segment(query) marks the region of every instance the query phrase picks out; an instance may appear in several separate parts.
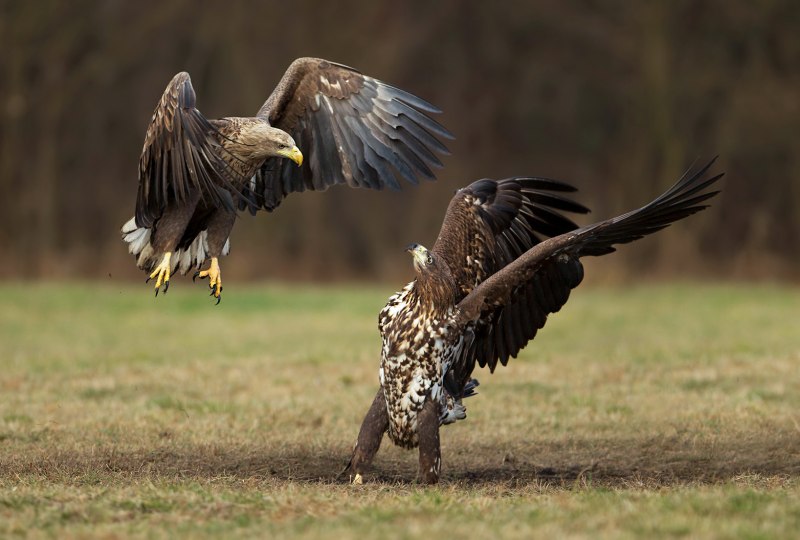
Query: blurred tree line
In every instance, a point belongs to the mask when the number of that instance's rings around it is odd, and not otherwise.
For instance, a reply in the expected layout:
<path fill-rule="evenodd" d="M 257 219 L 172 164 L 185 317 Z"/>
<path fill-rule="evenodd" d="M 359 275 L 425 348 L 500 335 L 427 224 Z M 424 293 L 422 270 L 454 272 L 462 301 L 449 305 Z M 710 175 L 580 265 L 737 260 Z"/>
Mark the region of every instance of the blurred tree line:
<path fill-rule="evenodd" d="M 445 111 L 438 119 L 457 136 L 437 182 L 391 194 L 336 188 L 322 194 L 291 195 L 274 215 L 243 216 L 234 230 L 232 255 L 224 262 L 227 278 L 320 279 L 393 279 L 411 274 L 402 247 L 413 240 L 432 245 L 452 190 L 478 178 L 533 174 L 558 178 L 580 187 L 579 199 L 594 210 L 581 224 L 642 205 L 674 181 L 692 161 L 720 154 L 717 169 L 727 171 L 722 195 L 706 213 L 600 263 L 599 275 L 685 276 L 800 279 L 800 2 L 789 0 L 739 0 L 480 2 L 476 1 L 336 2 L 99 1 L 3 0 L 0 9 L 0 243 L 4 254 L 0 278 L 140 277 L 117 232 L 135 209 L 137 159 L 152 111 L 171 75 L 182 69 L 191 73 L 201 111 L 209 117 L 253 115 L 295 56 L 318 56 L 338 61 L 424 97 Z"/>

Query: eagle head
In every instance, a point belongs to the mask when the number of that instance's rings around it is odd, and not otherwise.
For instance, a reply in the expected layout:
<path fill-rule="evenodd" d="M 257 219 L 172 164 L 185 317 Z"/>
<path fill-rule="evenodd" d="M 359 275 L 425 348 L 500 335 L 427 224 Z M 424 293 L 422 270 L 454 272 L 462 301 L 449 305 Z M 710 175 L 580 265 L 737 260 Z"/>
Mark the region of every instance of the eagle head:
<path fill-rule="evenodd" d="M 303 154 L 296 145 L 295 141 L 287 132 L 269 125 L 266 121 L 260 120 L 248 122 L 242 124 L 238 142 L 247 149 L 239 149 L 239 153 L 248 158 L 258 158 L 279 157 L 288 158 L 300 166 L 303 162 Z M 247 155 L 248 149 L 251 155 Z"/>
<path fill-rule="evenodd" d="M 273 140 L 274 146 L 274 155 L 287 158 L 295 162 L 299 167 L 303 162 L 303 154 L 296 145 L 292 137 L 287 133 L 280 130 L 275 130 L 278 132 Z"/>
<path fill-rule="evenodd" d="M 417 276 L 415 280 L 414 295 L 424 304 L 438 312 L 445 313 L 455 305 L 458 288 L 446 261 L 440 260 L 438 256 L 421 245 L 415 243 L 407 246 L 406 251 L 412 255 L 414 266 Z"/>
<path fill-rule="evenodd" d="M 406 251 L 412 255 L 414 267 L 417 272 L 420 273 L 432 270 L 436 264 L 436 258 L 428 249 L 421 245 L 416 243 L 413 243 L 406 247 Z"/>

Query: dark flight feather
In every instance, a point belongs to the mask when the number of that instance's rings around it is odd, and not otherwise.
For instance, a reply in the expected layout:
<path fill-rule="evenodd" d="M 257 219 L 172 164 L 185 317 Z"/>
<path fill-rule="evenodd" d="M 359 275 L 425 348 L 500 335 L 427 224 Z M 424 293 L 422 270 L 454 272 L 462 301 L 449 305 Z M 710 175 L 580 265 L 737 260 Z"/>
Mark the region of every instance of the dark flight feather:
<path fill-rule="evenodd" d="M 439 139 L 450 139 L 453 135 L 427 115 L 441 112 L 428 102 L 409 93 L 362 74 L 347 66 L 313 58 L 302 58 L 293 62 L 272 94 L 258 112 L 258 116 L 267 119 L 271 125 L 290 133 L 305 156 L 308 166 L 297 168 L 286 160 L 270 159 L 256 172 L 254 185 L 246 196 L 253 207 L 251 211 L 261 208 L 273 211 L 289 193 L 307 190 L 323 190 L 338 183 L 373 189 L 401 189 L 400 178 L 415 185 L 420 178 L 433 179 L 432 167 L 441 167 L 441 162 L 436 154 L 445 155 L 449 152 Z"/>
<path fill-rule="evenodd" d="M 461 291 L 460 301 L 483 281 L 540 242 L 542 238 L 564 233 L 578 227 L 573 221 L 558 212 L 562 209 L 576 213 L 587 213 L 588 209 L 576 202 L 551 192 L 567 193 L 576 191 L 574 187 L 556 180 L 534 177 L 516 177 L 498 181 L 487 179 L 479 180 L 458 191 L 451 201 L 440 232 L 432 251 L 447 263 Z M 540 307 L 525 295 L 520 295 L 507 305 L 500 307 L 487 317 L 492 322 L 476 327 L 474 338 L 457 363 L 461 366 L 476 363 L 494 365 L 498 358 L 504 365 L 510 356 L 515 356 L 522 345 L 542 324 L 532 327 L 523 324 L 523 320 L 538 321 L 541 317 Z M 457 382 L 465 384 L 469 380 L 459 376 L 473 370 L 458 368 Z"/>
<path fill-rule="evenodd" d="M 706 190 L 721 178 L 722 174 L 707 176 L 714 159 L 696 172 L 689 171 L 672 187 L 646 206 L 614 218 L 574 230 L 540 242 L 479 284 L 458 303 L 457 325 L 475 324 L 476 342 L 481 334 L 493 336 L 494 349 L 486 345 L 468 350 L 456 368 L 455 379 L 462 382 L 469 379 L 476 362 L 493 370 L 499 361 L 503 365 L 532 339 L 545 322 L 547 315 L 558 311 L 566 302 L 572 289 L 582 282 L 583 267 L 579 259 L 584 256 L 598 256 L 614 251 L 614 245 L 628 243 L 658 231 L 677 221 L 706 208 L 703 203 L 719 192 Z M 515 333 L 502 327 L 507 319 L 498 312 L 525 302 L 535 323 Z"/>
<path fill-rule="evenodd" d="M 237 181 L 237 175 L 222 157 L 225 150 L 221 147 L 217 138 L 221 136 L 214 126 L 196 109 L 196 98 L 188 73 L 180 72 L 171 80 L 156 108 L 147 131 L 139 165 L 139 185 L 135 214 L 136 224 L 141 227 L 151 227 L 170 203 L 180 204 L 189 198 L 191 192 L 199 191 L 202 197 L 215 205 L 234 211 L 233 201 L 229 192 Z"/>

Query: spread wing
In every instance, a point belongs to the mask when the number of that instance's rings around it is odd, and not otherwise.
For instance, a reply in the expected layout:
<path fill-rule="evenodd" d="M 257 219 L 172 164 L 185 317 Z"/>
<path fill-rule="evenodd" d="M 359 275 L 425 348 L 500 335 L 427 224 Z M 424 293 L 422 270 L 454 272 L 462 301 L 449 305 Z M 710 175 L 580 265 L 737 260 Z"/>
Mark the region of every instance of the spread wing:
<path fill-rule="evenodd" d="M 256 208 L 275 209 L 287 194 L 307 190 L 324 190 L 335 184 L 345 183 L 353 187 L 400 189 L 400 177 L 413 184 L 417 184 L 419 177 L 434 179 L 433 168 L 442 166 L 437 154 L 445 155 L 449 152 L 439 139 L 452 139 L 452 134 L 425 113 L 440 113 L 438 109 L 418 97 L 360 73 L 352 68 L 319 59 L 302 58 L 293 62 L 272 94 L 258 112 L 258 116 L 267 118 L 270 124 L 289 133 L 305 157 L 305 164 L 300 167 L 279 158 L 269 159 L 257 173 L 251 185 L 251 198 Z"/>
<path fill-rule="evenodd" d="M 516 177 L 498 181 L 487 179 L 478 180 L 456 192 L 448 207 L 441 230 L 432 251 L 446 263 L 465 297 L 476 285 L 541 241 L 541 237 L 550 237 L 578 228 L 574 222 L 559 212 L 588 213 L 587 208 L 559 194 L 559 192 L 574 192 L 575 188 L 564 183 L 546 178 Z"/>
<path fill-rule="evenodd" d="M 438 237 L 432 250 L 437 257 L 444 259 L 461 290 L 462 298 L 468 295 L 482 282 L 530 249 L 544 238 L 552 237 L 575 229 L 579 226 L 560 212 L 587 213 L 588 209 L 566 197 L 562 193 L 574 192 L 575 188 L 567 184 L 547 178 L 518 177 L 498 181 L 485 179 L 477 181 L 458 191 L 451 201 Z M 464 379 L 456 381 L 453 389 L 457 395 L 467 382 L 476 358 L 493 357 L 499 355 L 503 358 L 515 352 L 516 336 L 527 334 L 533 325 L 528 323 L 539 318 L 539 307 L 530 302 L 523 294 L 485 315 L 486 323 L 474 328 L 474 337 L 457 364 L 470 365 L 470 369 L 454 369 L 455 373 L 464 374 Z"/>
<path fill-rule="evenodd" d="M 216 205 L 234 210 L 232 198 L 227 189 L 234 190 L 230 180 L 234 175 L 230 167 L 221 156 L 225 152 L 218 143 L 218 132 L 196 108 L 196 96 L 188 73 L 182 72 L 174 76 L 168 85 L 157 106 L 148 127 L 139 163 L 139 186 L 135 213 L 136 224 L 141 227 L 151 227 L 154 221 L 159 218 L 168 204 L 183 202 L 191 191 L 197 189 Z"/>
<path fill-rule="evenodd" d="M 615 251 L 614 245 L 631 242 L 658 231 L 677 221 L 706 208 L 702 203 L 719 192 L 706 189 L 721 178 L 722 173 L 708 178 L 707 173 L 713 161 L 694 173 L 690 170 L 671 188 L 646 206 L 618 217 L 581 228 L 543 241 L 481 283 L 459 303 L 459 324 L 476 321 L 476 329 L 489 325 L 493 334 L 501 334 L 494 342 L 494 348 L 488 342 L 473 350 L 474 358 L 467 358 L 457 367 L 455 377 L 459 380 L 469 377 L 476 360 L 482 366 L 496 367 L 497 361 L 505 364 L 509 356 L 515 356 L 545 323 L 547 315 L 559 310 L 567 300 L 571 290 L 581 282 L 584 273 L 579 257 L 603 255 Z M 504 310 L 503 316 L 497 317 L 498 310 Z M 511 306 L 519 306 L 516 311 L 511 311 Z M 510 322 L 503 327 L 504 319 Z"/>

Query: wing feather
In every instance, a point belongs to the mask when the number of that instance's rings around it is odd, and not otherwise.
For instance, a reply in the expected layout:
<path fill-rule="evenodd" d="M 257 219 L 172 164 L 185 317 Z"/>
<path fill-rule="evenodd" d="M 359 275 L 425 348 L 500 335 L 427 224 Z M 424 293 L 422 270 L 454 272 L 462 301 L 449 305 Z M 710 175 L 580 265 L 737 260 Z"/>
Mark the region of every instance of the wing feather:
<path fill-rule="evenodd" d="M 307 158 L 308 166 L 297 168 L 285 160 L 269 159 L 257 173 L 249 200 L 268 210 L 274 209 L 288 193 L 310 190 L 322 190 L 339 183 L 371 189 L 401 189 L 401 179 L 416 185 L 420 178 L 434 179 L 433 167 L 442 167 L 438 155 L 445 155 L 449 152 L 440 139 L 451 139 L 452 135 L 429 115 L 441 112 L 428 102 L 394 86 L 388 85 L 346 66 L 314 58 L 301 58 L 292 63 L 276 88 L 258 112 L 258 116 L 266 118 L 271 124 L 289 133 Z"/>
<path fill-rule="evenodd" d="M 459 324 L 476 323 L 476 341 L 482 328 L 485 335 L 494 335 L 495 348 L 484 346 L 468 350 L 461 362 L 457 364 L 455 378 L 461 381 L 470 374 L 476 362 L 493 370 L 498 362 L 505 364 L 508 354 L 515 356 L 545 323 L 548 315 L 559 310 L 567 302 L 571 290 L 583 280 L 583 268 L 580 257 L 606 254 L 614 250 L 614 244 L 629 243 L 666 227 L 673 223 L 708 207 L 702 203 L 719 193 L 706 189 L 721 178 L 722 174 L 707 176 L 714 159 L 705 166 L 696 172 L 689 171 L 672 187 L 649 204 L 637 210 L 542 241 L 482 282 L 459 303 Z M 497 339 L 497 330 L 507 319 L 498 310 L 514 313 L 517 305 L 525 302 L 533 319 L 531 326 L 523 325 L 521 337 L 510 346 L 510 339 L 506 334 L 504 343 Z"/>
<path fill-rule="evenodd" d="M 196 109 L 196 97 L 188 73 L 182 72 L 174 76 L 165 90 L 154 112 L 147 131 L 139 163 L 139 187 L 137 197 L 135 221 L 139 227 L 151 227 L 170 203 L 180 203 L 186 200 L 192 192 L 199 190 L 203 198 L 210 200 L 213 204 L 233 210 L 232 198 L 227 190 L 234 190 L 233 183 L 236 175 L 222 156 L 224 151 L 216 138 L 220 132 Z"/>
<path fill-rule="evenodd" d="M 377 109 L 373 112 L 384 121 L 388 126 L 396 131 L 397 135 L 397 140 L 414 152 L 419 158 L 431 166 L 437 167 L 441 167 L 441 162 L 436 156 L 425 144 L 421 139 L 425 136 L 420 134 L 420 130 L 407 119 L 402 117 L 396 117 L 385 111 Z M 432 179 L 432 172 L 430 176 Z"/>
<path fill-rule="evenodd" d="M 432 251 L 446 262 L 464 295 L 468 294 L 476 285 L 538 243 L 541 236 L 552 236 L 578 228 L 573 221 L 547 206 L 551 200 L 539 186 L 560 191 L 575 191 L 572 187 L 549 179 L 516 177 L 498 181 L 486 179 L 479 180 L 458 191 L 451 201 L 438 237 Z M 577 203 L 560 197 L 556 203 L 578 213 L 585 213 L 589 210 Z"/>
<path fill-rule="evenodd" d="M 551 192 L 574 192 L 574 187 L 550 179 L 518 177 L 498 181 L 486 179 L 476 181 L 456 193 L 449 206 L 440 232 L 432 251 L 446 262 L 462 293 L 460 300 L 492 275 L 516 259 L 545 237 L 557 235 L 578 228 L 573 221 L 559 213 L 561 208 L 577 213 L 587 213 L 588 209 L 576 202 Z M 485 316 L 483 323 L 475 328 L 474 339 L 454 365 L 455 379 L 463 387 L 467 382 L 476 362 L 493 368 L 497 361 L 505 364 L 543 324 L 545 317 L 539 304 L 531 301 L 535 290 L 548 297 L 547 304 L 554 304 L 548 283 L 540 281 L 529 286 L 530 294 L 518 294 L 513 300 Z"/>

